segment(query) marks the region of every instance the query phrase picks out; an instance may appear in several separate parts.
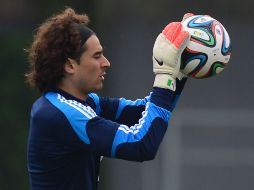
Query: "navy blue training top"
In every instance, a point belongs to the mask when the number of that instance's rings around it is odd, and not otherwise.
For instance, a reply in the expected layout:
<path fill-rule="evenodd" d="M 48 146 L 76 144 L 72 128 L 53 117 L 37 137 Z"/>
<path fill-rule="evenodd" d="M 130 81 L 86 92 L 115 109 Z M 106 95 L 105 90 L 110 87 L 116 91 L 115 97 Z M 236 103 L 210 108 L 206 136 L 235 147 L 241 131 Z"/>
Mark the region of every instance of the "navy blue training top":
<path fill-rule="evenodd" d="M 28 142 L 28 167 L 31 190 L 96 190 L 98 185 L 99 168 L 101 156 L 111 157 L 134 161 L 141 161 L 150 160 L 154 158 L 167 128 L 170 116 L 182 89 L 174 92 L 166 89 L 154 88 L 150 96 L 134 101 L 127 100 L 123 98 L 119 99 L 100 97 L 93 93 L 84 101 L 80 100 L 61 90 L 52 91 L 45 94 L 35 101 L 32 107 L 30 121 L 30 126 Z"/>

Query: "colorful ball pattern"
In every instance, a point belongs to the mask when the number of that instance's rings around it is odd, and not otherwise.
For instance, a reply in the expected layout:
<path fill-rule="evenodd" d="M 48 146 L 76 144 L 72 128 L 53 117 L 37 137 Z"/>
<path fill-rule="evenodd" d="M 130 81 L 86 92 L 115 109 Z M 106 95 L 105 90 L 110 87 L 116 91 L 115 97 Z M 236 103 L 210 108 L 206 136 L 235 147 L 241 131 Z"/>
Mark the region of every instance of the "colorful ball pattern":
<path fill-rule="evenodd" d="M 207 78 L 221 73 L 224 68 L 230 60 L 231 52 L 231 43 L 230 38 L 226 30 L 222 24 L 218 21 L 211 17 L 206 15 L 196 15 L 188 18 L 182 22 L 184 29 L 188 31 L 191 35 L 190 41 L 184 51 L 181 57 L 181 72 L 189 76 L 189 77 L 202 79 L 203 78 Z"/>

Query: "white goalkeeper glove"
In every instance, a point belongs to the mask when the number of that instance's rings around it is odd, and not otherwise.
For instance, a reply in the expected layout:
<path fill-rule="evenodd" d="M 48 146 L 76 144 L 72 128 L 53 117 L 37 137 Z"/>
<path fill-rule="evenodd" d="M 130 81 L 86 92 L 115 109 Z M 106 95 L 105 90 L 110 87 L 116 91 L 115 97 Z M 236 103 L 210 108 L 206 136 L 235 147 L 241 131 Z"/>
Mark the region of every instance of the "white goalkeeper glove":
<path fill-rule="evenodd" d="M 183 28 L 180 22 L 172 22 L 166 26 L 162 32 L 158 36 L 155 42 L 153 49 L 153 70 L 156 75 L 153 87 L 157 87 L 169 89 L 175 91 L 176 87 L 176 78 L 179 74 L 180 69 L 181 55 L 187 44 L 189 42 L 190 36 L 188 32 L 183 30 Z"/>
<path fill-rule="evenodd" d="M 184 74 L 183 74 L 180 70 L 176 78 L 181 81 L 183 78 L 187 78 L 188 76 Z M 188 13 L 184 14 L 184 15 L 182 19 L 181 23 L 188 18 L 192 16 L 194 16 L 194 14 L 192 13 Z"/>

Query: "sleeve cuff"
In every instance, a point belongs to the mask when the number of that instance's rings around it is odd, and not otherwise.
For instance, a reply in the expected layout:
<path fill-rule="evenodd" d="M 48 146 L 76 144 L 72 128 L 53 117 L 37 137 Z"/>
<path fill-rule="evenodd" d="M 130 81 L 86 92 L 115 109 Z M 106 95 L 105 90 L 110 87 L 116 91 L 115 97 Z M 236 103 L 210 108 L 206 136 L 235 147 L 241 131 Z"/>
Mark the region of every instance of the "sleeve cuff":
<path fill-rule="evenodd" d="M 169 111 L 171 111 L 173 109 L 174 105 L 174 91 L 167 89 L 155 87 L 154 86 L 153 91 L 151 97 L 151 102 L 158 106 L 168 110 Z"/>

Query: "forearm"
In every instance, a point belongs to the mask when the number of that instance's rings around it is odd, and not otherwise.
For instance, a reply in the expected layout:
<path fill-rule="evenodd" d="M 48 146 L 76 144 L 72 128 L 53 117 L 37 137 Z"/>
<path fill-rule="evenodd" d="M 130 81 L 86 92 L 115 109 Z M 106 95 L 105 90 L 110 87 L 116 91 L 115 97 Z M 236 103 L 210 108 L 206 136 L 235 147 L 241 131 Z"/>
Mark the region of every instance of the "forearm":
<path fill-rule="evenodd" d="M 177 104 L 182 93 L 184 87 L 187 81 L 187 78 L 183 78 L 180 80 L 176 79 L 176 91 L 174 95 L 174 98 L 173 103 L 174 101 L 173 105 L 174 103 L 173 109 L 175 108 Z"/>
<path fill-rule="evenodd" d="M 147 105 L 142 117 L 139 121 L 139 123 L 133 126 L 120 126 L 116 133 L 112 146 L 112 156 L 118 158 L 130 160 L 141 161 L 150 160 L 154 158 L 168 126 L 168 122 L 171 114 L 170 110 L 172 110 L 174 93 L 172 91 L 158 88 L 154 88 L 153 92 L 151 96 L 151 101 Z"/>
<path fill-rule="evenodd" d="M 123 98 L 117 98 L 99 97 L 95 94 L 90 94 L 90 98 L 91 97 L 93 102 L 97 105 L 95 109 L 97 114 L 102 117 L 106 119 L 108 119 L 115 122 L 127 125 L 133 125 L 138 122 L 139 119 L 142 115 L 142 113 L 145 109 L 146 103 L 150 101 L 150 95 L 145 97 L 146 98 L 140 99 L 134 100 L 134 101 Z"/>

